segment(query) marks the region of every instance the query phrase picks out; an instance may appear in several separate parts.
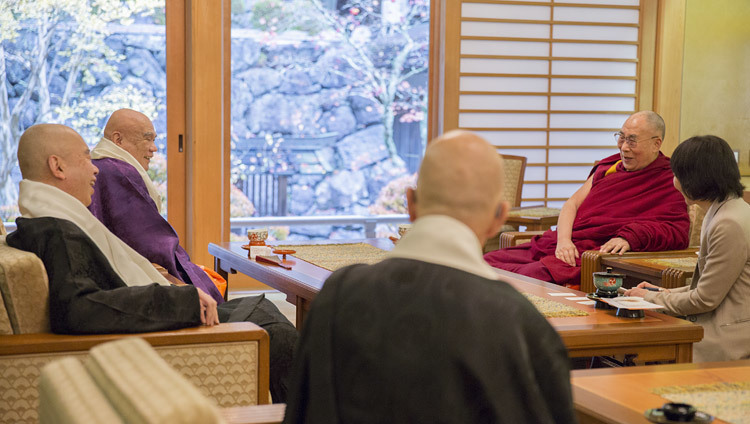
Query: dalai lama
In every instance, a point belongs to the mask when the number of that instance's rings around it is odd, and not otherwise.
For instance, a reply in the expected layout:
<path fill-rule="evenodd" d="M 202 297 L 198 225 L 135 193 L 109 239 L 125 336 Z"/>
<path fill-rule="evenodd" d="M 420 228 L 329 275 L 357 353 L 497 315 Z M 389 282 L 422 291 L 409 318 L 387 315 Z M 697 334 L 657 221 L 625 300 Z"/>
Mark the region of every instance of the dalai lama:
<path fill-rule="evenodd" d="M 484 258 L 492 266 L 562 285 L 575 286 L 580 283 L 581 253 L 588 250 L 622 254 L 628 251 L 657 251 L 687 248 L 689 240 L 689 219 L 684 199 L 674 187 L 669 158 L 660 152 L 665 130 L 663 118 L 651 111 L 641 111 L 630 116 L 615 136 L 619 153 L 603 159 L 593 168 L 588 179 L 563 206 L 556 229 L 535 237 L 528 243 L 487 253 Z"/>

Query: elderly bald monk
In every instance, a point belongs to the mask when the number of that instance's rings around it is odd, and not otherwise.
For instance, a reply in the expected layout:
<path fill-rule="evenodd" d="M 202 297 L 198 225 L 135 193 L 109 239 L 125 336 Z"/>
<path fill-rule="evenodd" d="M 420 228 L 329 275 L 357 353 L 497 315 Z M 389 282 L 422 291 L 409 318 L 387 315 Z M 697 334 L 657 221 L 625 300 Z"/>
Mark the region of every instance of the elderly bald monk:
<path fill-rule="evenodd" d="M 577 286 L 580 282 L 580 254 L 587 250 L 598 250 L 602 252 L 622 254 L 628 251 L 658 251 L 686 248 L 689 241 L 689 218 L 685 202 L 673 185 L 669 158 L 659 151 L 665 132 L 665 123 L 659 115 L 651 111 L 641 111 L 630 116 L 615 136 L 619 153 L 603 159 L 592 169 L 586 182 L 563 205 L 556 228 L 535 237 L 528 243 L 488 253 L 483 257 L 492 266 L 562 285 Z"/>
<path fill-rule="evenodd" d="M 78 133 L 64 125 L 40 124 L 26 130 L 19 141 L 18 156 L 22 177 L 19 193 L 19 208 L 23 216 L 17 220 L 17 230 L 5 239 L 10 246 L 35 253 L 44 263 L 49 279 L 50 324 L 53 332 L 69 334 L 132 333 L 175 329 L 199 325 L 213 325 L 220 322 L 251 321 L 263 326 L 269 333 L 272 341 L 271 354 L 271 390 L 274 401 L 282 401 L 286 394 L 286 378 L 298 333 L 287 320 L 279 321 L 263 302 L 256 298 L 242 298 L 219 304 L 201 289 L 192 285 L 171 285 L 150 262 L 107 229 L 86 207 L 90 204 L 99 171 L 92 163 L 88 147 Z"/>
<path fill-rule="evenodd" d="M 300 340 L 284 423 L 376 422 L 380 423 L 455 422 L 576 423 L 572 405 L 567 353 L 558 334 L 526 298 L 498 278 L 497 273 L 482 260 L 482 243 L 502 226 L 510 207 L 502 198 L 502 162 L 492 146 L 475 134 L 454 130 L 428 145 L 415 189 L 407 190 L 409 212 L 413 225 L 383 262 L 372 265 L 355 265 L 338 270 L 329 277 L 313 303 Z"/>
<path fill-rule="evenodd" d="M 223 293 L 203 268 L 193 263 L 187 253 L 180 244 L 178 234 L 161 214 L 162 199 L 148 174 L 150 161 L 157 149 L 155 142 L 157 134 L 151 121 L 145 114 L 129 109 L 121 109 L 112 113 L 105 127 L 103 136 L 91 153 L 93 164 L 100 170 L 89 209 L 109 230 L 150 261 L 164 267 L 170 274 L 189 284 L 195 285 L 210 295 L 220 304 L 224 301 Z M 222 288 L 226 287 L 225 281 Z"/>

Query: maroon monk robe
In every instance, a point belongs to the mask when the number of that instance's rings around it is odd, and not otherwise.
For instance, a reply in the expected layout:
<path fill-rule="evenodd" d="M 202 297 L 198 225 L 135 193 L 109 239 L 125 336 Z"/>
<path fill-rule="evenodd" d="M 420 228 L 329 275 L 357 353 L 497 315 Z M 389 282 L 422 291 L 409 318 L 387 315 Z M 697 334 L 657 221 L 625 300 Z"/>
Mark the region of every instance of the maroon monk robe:
<path fill-rule="evenodd" d="M 669 158 L 660 153 L 656 160 L 642 170 L 630 172 L 626 171 L 622 163 L 617 164 L 615 173 L 605 176 L 606 171 L 621 158 L 619 153 L 604 159 L 592 169 L 593 178 L 591 190 L 578 209 L 572 230 L 572 240 L 580 254 L 587 250 L 597 250 L 612 237 L 620 237 L 628 241 L 631 251 L 658 251 L 687 248 L 689 240 L 689 218 L 684 198 L 674 187 Z M 488 253 L 483 257 L 492 266 L 562 285 L 568 284 L 573 285 L 580 283 L 580 258 L 576 258 L 576 266 L 571 266 L 555 257 L 557 231 L 549 230 L 543 234 L 535 237 L 528 243 Z"/>

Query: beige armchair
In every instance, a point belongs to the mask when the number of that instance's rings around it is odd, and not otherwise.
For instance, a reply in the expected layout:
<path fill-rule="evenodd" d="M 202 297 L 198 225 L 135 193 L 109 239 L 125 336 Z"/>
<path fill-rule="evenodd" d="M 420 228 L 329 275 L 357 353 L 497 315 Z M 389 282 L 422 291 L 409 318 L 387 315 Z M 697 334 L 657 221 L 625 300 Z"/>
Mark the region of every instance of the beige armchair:
<path fill-rule="evenodd" d="M 29 423 L 38 422 L 38 382 L 42 367 L 55 359 L 65 356 L 84 358 L 91 347 L 105 342 L 132 336 L 142 337 L 172 366 L 197 387 L 203 395 L 214 400 L 218 406 L 225 408 L 269 403 L 269 339 L 266 331 L 251 323 L 233 323 L 171 331 L 136 334 L 88 335 L 87 336 L 49 334 L 48 296 L 48 280 L 43 264 L 34 254 L 9 247 L 5 242 L 5 236 L 0 236 L 0 290 L 3 300 L 0 304 L 0 422 Z"/>
<path fill-rule="evenodd" d="M 504 185 L 503 190 L 504 196 L 504 200 L 508 201 L 513 208 L 521 206 L 520 205 L 527 158 L 522 156 L 502 155 L 504 164 Z M 483 249 L 485 253 L 492 251 L 497 250 L 499 245 L 499 235 L 506 231 L 517 231 L 519 226 L 505 225 L 496 235 L 487 240 Z"/>

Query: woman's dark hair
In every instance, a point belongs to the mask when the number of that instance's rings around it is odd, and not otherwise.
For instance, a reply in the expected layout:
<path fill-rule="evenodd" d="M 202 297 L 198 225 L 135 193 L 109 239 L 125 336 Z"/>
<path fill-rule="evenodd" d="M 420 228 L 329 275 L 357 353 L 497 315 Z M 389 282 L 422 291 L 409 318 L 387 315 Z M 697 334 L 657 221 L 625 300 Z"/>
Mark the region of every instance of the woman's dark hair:
<path fill-rule="evenodd" d="M 723 201 L 734 195 L 742 198 L 744 187 L 741 183 L 738 165 L 732 150 L 726 141 L 719 137 L 711 135 L 692 137 L 680 143 L 674 151 L 671 158 L 671 169 L 681 185 L 682 191 L 690 200 Z"/>

